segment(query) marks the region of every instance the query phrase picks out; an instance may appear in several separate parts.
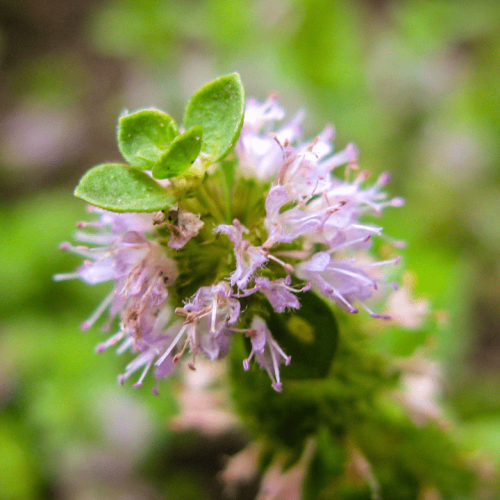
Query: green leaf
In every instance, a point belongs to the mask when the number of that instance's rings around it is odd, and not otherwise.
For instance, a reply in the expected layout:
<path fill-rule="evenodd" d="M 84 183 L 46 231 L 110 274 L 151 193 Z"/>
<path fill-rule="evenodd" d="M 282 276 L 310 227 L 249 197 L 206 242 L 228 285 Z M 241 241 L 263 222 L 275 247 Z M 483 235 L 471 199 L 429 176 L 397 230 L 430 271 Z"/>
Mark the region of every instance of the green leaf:
<path fill-rule="evenodd" d="M 158 179 L 172 178 L 180 175 L 191 166 L 198 156 L 200 152 L 202 143 L 202 126 L 195 126 L 176 138 L 170 145 L 166 152 L 160 158 L 154 166 L 152 172 L 154 177 Z"/>
<path fill-rule="evenodd" d="M 168 115 L 156 109 L 144 109 L 121 117 L 119 121 L 117 134 L 119 150 L 130 165 L 141 168 L 150 169 L 179 134 L 177 126 L 174 120 Z"/>
<path fill-rule="evenodd" d="M 95 206 L 115 212 L 153 212 L 165 209 L 172 205 L 175 200 L 172 194 L 165 188 L 160 185 L 145 173 L 137 169 L 120 164 L 102 164 L 93 168 L 85 174 L 75 190 L 75 196 Z"/>
<path fill-rule="evenodd" d="M 148 162 L 156 162 L 158 158 L 158 148 L 154 147 L 146 147 L 137 152 L 137 156 L 139 159 L 144 160 Z"/>
<path fill-rule="evenodd" d="M 338 337 L 338 329 L 334 315 L 330 307 L 320 298 L 313 291 L 302 294 L 300 298 L 301 308 L 292 312 L 278 314 L 272 311 L 267 321 L 267 325 L 280 346 L 287 354 L 292 356 L 292 361 L 289 366 L 281 370 L 282 379 L 294 379 L 323 378 L 328 375 L 337 347 Z"/>
<path fill-rule="evenodd" d="M 234 146 L 238 138 L 243 121 L 245 105 L 244 90 L 239 75 L 235 73 L 214 80 L 197 91 L 192 97 L 186 108 L 184 120 L 185 127 L 189 128 L 199 125 L 203 128 L 203 142 L 201 150 L 205 157 L 208 164 L 216 162 L 225 157 Z"/>

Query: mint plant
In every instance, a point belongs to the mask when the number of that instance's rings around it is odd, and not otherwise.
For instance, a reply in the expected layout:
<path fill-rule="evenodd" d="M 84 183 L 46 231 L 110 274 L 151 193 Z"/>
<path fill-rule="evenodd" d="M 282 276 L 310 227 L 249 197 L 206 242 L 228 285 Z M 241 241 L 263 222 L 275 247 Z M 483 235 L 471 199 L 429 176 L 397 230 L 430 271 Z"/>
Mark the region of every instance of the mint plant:
<path fill-rule="evenodd" d="M 168 377 L 184 357 L 193 371 L 199 354 L 213 361 L 229 356 L 229 372 L 235 404 L 254 436 L 264 442 L 261 459 L 285 477 L 292 465 L 297 491 L 316 499 L 324 488 L 334 488 L 339 498 L 349 498 L 341 480 L 346 463 L 356 455 L 363 486 L 373 498 L 414 498 L 393 493 L 394 477 L 387 473 L 389 463 L 395 476 L 409 477 L 413 486 L 434 484 L 445 494 L 471 487 L 463 458 L 438 426 L 419 430 L 411 422 L 403 403 L 383 396 L 396 388 L 403 371 L 383 355 L 368 348 L 358 325 L 348 315 L 359 312 L 380 322 L 391 320 L 383 302 L 398 286 L 389 279 L 400 259 L 394 248 L 386 243 L 382 260 L 373 249 L 374 241 L 382 239 L 383 228 L 366 218 L 380 215 L 386 207 L 401 207 L 402 198 L 389 198 L 382 190 L 390 178 L 386 173 L 367 186 L 368 173 L 359 169 L 357 149 L 351 144 L 337 153 L 332 147 L 333 129 L 329 125 L 312 141 L 302 141 L 302 112 L 280 127 L 285 113 L 274 94 L 262 103 L 245 97 L 239 74 L 220 77 L 198 90 L 187 104 L 183 124 L 178 125 L 170 115 L 152 108 L 120 116 L 117 133 L 119 150 L 128 164 L 99 164 L 84 175 L 74 193 L 90 205 L 95 221 L 79 223 L 78 247 L 65 242 L 61 247 L 85 258 L 83 265 L 74 273 L 56 275 L 56 280 L 78 278 L 88 283 L 114 282 L 113 289 L 81 327 L 88 329 L 107 312 L 106 329 L 119 322 L 118 330 L 96 348 L 100 352 L 118 343 L 117 353 L 129 351 L 135 355 L 118 379 L 123 383 L 135 374 L 134 388 L 141 385 L 151 368 L 157 378 Z M 413 440 L 422 434 L 426 446 L 394 448 L 385 441 L 401 440 L 407 433 Z M 433 459 L 437 454 L 447 455 L 445 469 L 437 474 Z M 412 463 L 414 452 L 420 457 L 418 464 Z M 275 498 L 284 498 L 278 487 Z"/>

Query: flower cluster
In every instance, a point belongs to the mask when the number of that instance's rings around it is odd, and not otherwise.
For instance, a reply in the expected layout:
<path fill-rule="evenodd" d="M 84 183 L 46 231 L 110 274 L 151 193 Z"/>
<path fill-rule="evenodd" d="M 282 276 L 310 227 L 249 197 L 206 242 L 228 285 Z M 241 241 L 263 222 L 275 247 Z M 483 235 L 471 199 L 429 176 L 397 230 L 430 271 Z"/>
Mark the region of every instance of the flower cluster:
<path fill-rule="evenodd" d="M 234 181 L 251 179 L 261 192 L 264 216 L 249 226 L 242 217 L 223 219 L 189 199 L 180 198 L 174 208 L 156 213 L 115 213 L 92 207 L 99 219 L 89 223 L 80 223 L 76 238 L 83 245 L 75 246 L 65 243 L 61 247 L 84 257 L 84 263 L 75 273 L 58 275 L 56 279 L 79 278 L 90 284 L 113 280 L 114 288 L 82 327 L 89 328 L 105 311 L 109 311 L 108 328 L 117 316 L 120 321 L 119 331 L 97 347 L 99 352 L 117 343 L 119 353 L 129 349 L 138 355 L 119 378 L 121 383 L 140 368 L 144 369 L 134 386 L 140 385 L 149 369 L 154 365 L 157 378 L 167 376 L 189 347 L 192 357 L 189 366 L 194 369 L 197 354 L 202 353 L 211 360 L 227 355 L 232 335 L 244 333 L 250 340 L 251 352 L 242 365 L 247 371 L 253 359 L 269 373 L 274 390 L 281 391 L 280 364 L 290 364 L 291 357 L 281 349 L 264 319 L 247 306 L 254 301 L 266 302 L 277 314 L 300 308 L 300 295 L 311 290 L 349 313 L 356 313 L 361 306 L 373 317 L 388 318 L 373 311 L 367 303 L 382 284 L 379 266 L 398 263 L 398 258 L 375 262 L 367 253 L 373 237 L 381 235 L 383 228 L 360 221 L 367 214 L 379 214 L 385 206 L 401 206 L 401 198 L 388 199 L 382 189 L 390 177 L 384 173 L 370 187 L 365 187 L 367 173 L 358 169 L 356 148 L 351 143 L 341 152 L 332 152 L 333 128 L 327 127 L 311 142 L 302 142 L 301 112 L 282 127 L 274 127 L 285 115 L 276 95 L 271 95 L 264 103 L 248 100 L 241 132 L 233 153 L 237 160 Z M 196 276 L 196 262 L 202 261 L 211 252 L 215 276 L 208 285 L 205 276 Z M 185 276 L 204 284 L 191 296 L 183 296 Z M 342 176 L 336 174 L 339 166 L 345 166 Z"/>

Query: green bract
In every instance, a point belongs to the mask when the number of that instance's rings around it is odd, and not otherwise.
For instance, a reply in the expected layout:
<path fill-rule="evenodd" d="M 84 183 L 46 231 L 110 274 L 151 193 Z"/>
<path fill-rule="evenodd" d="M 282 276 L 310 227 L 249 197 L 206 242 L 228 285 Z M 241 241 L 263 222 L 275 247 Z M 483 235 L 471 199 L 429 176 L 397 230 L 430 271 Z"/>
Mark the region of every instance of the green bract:
<path fill-rule="evenodd" d="M 153 176 L 158 179 L 172 178 L 181 175 L 184 171 L 188 169 L 199 155 L 202 143 L 202 130 L 201 126 L 197 126 L 190 129 L 183 134 L 175 138 L 165 153 L 159 159 L 155 164 L 152 170 Z"/>
<path fill-rule="evenodd" d="M 238 138 L 242 126 L 245 108 L 244 91 L 239 75 L 235 73 L 214 80 L 197 91 L 192 97 L 186 108 L 184 119 L 184 124 L 187 129 L 199 125 L 203 130 L 203 141 L 201 149 L 207 163 L 214 163 L 225 157 L 234 146 Z"/>
<path fill-rule="evenodd" d="M 129 164 L 135 167 L 146 169 L 151 169 L 156 162 L 162 155 L 179 133 L 176 123 L 170 116 L 156 109 L 144 109 L 121 117 L 119 121 L 117 137 L 120 151 Z"/>
<path fill-rule="evenodd" d="M 102 164 L 93 168 L 85 174 L 75 190 L 75 196 L 95 206 L 116 212 L 153 212 L 165 209 L 174 204 L 174 198 L 170 191 L 160 185 L 145 173 L 137 169 L 120 164 Z"/>

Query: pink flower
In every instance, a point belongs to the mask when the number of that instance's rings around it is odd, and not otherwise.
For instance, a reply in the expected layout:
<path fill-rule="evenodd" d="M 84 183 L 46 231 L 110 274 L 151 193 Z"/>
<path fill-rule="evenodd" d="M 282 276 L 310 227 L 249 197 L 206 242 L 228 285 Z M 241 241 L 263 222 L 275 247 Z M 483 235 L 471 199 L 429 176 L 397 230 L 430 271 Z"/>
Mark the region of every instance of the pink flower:
<path fill-rule="evenodd" d="M 78 223 L 80 228 L 93 228 L 95 233 L 77 233 L 78 239 L 95 244 L 92 248 L 80 246 L 75 247 L 66 242 L 61 247 L 85 258 L 83 265 L 74 273 L 55 275 L 56 280 L 79 278 L 91 284 L 114 280 L 113 290 L 100 304 L 89 318 L 82 325 L 83 330 L 90 328 L 106 310 L 109 310 L 109 320 L 105 328 L 109 328 L 113 319 L 119 314 L 121 322 L 119 331 L 97 347 L 98 353 L 121 341 L 119 353 L 129 349 L 140 354 L 126 367 L 126 373 L 119 378 L 121 383 L 137 370 L 144 366 L 144 372 L 135 386 L 141 385 L 144 377 L 173 331 L 162 332 L 167 323 L 165 314 L 168 308 L 160 311 L 168 296 L 168 286 L 173 284 L 178 275 L 176 263 L 167 256 L 162 246 L 157 242 L 146 238 L 145 233 L 153 231 L 153 216 L 149 214 L 117 214 L 95 209 L 91 210 L 101 214 L 99 220 L 92 223 Z M 158 377 L 166 376 L 171 370 L 171 361 L 165 359 L 155 372 Z"/>
<path fill-rule="evenodd" d="M 378 281 L 371 277 L 359 266 L 357 267 L 353 265 L 354 261 L 336 261 L 326 252 L 318 252 L 308 261 L 303 263 L 298 266 L 298 275 L 304 279 L 313 283 L 319 289 L 322 294 L 331 299 L 341 308 L 351 313 L 355 313 L 359 311 L 352 303 L 357 302 L 374 317 L 388 319 L 388 316 L 375 313 L 364 304 L 364 300 L 370 298 L 378 286 Z M 392 261 L 385 261 L 384 264 L 395 263 L 400 259 L 396 259 Z"/>
<path fill-rule="evenodd" d="M 287 309 L 300 309 L 300 303 L 298 299 L 294 294 L 296 293 L 305 292 L 311 289 L 312 285 L 308 284 L 301 289 L 294 289 L 291 285 L 291 277 L 289 274 L 287 277 L 271 281 L 268 277 L 256 277 L 254 281 L 256 286 L 254 288 L 246 290 L 243 296 L 247 296 L 258 291 L 262 291 L 271 304 L 275 312 L 282 313 Z"/>
<path fill-rule="evenodd" d="M 210 359 L 214 360 L 224 356 L 228 353 L 230 339 L 232 335 L 231 326 L 237 322 L 240 312 L 240 302 L 232 297 L 232 291 L 227 283 L 223 282 L 209 287 L 201 287 L 190 301 L 182 308 L 176 309 L 176 313 L 186 318 L 182 327 L 175 336 L 156 363 L 160 365 L 166 357 L 170 355 L 177 346 L 184 334 L 187 336 L 183 347 L 179 351 L 174 361 L 178 360 L 189 344 L 193 357 L 192 368 L 194 364 L 196 354 L 201 351 Z"/>
<path fill-rule="evenodd" d="M 285 113 L 278 103 L 278 98 L 277 94 L 272 94 L 262 105 L 252 98 L 247 101 L 244 121 L 239 139 L 235 148 L 240 162 L 239 168 L 242 174 L 249 177 L 255 177 L 260 180 L 267 180 L 275 177 L 285 160 L 284 147 L 299 138 L 301 134 L 301 124 L 303 117 L 303 113 L 299 113 L 289 122 L 275 132 L 271 133 L 271 128 L 275 121 L 284 119 Z"/>
<path fill-rule="evenodd" d="M 86 235 L 86 240 L 99 242 L 106 239 L 110 243 L 92 248 L 79 246 L 75 247 L 67 243 L 60 247 L 86 258 L 83 265 L 74 273 L 55 275 L 56 280 L 80 278 L 90 284 L 114 280 L 115 284 L 113 291 L 104 300 L 89 319 L 83 323 L 82 328 L 89 329 L 109 306 L 111 320 L 120 312 L 128 327 L 134 326 L 138 337 L 142 334 L 138 327 L 148 311 L 161 305 L 168 296 L 168 286 L 174 282 L 178 275 L 176 264 L 172 259 L 168 258 L 160 244 L 145 237 L 144 233 L 128 230 L 121 234 L 115 234 L 113 229 L 124 229 L 137 224 L 135 214 L 131 214 L 131 219 L 127 220 L 127 214 L 112 214 L 105 211 L 100 218 L 106 222 L 93 225 L 101 229 L 111 225 L 112 231 Z M 152 224 L 148 229 L 153 230 Z"/>
<path fill-rule="evenodd" d="M 282 392 L 282 383 L 280 379 L 279 365 L 284 362 L 286 366 L 290 363 L 291 357 L 286 355 L 274 339 L 264 320 L 258 316 L 254 316 L 251 327 L 247 334 L 251 338 L 252 350 L 249 357 L 243 361 L 243 368 L 248 371 L 252 357 L 255 357 L 260 366 L 267 371 L 272 381 L 272 387 L 278 392 Z"/>
<path fill-rule="evenodd" d="M 129 350 L 136 355 L 119 378 L 121 384 L 138 371 L 143 370 L 135 386 L 141 385 L 146 374 L 154 365 L 157 378 L 168 375 L 186 350 L 190 349 L 192 356 L 189 366 L 194 369 L 195 358 L 200 352 L 212 361 L 227 355 L 233 333 L 245 331 L 251 340 L 252 351 L 243 364 L 246 371 L 252 358 L 269 373 L 275 390 L 281 391 L 280 365 L 291 361 L 277 343 L 262 318 L 253 315 L 265 296 L 276 313 L 300 309 L 300 293 L 315 287 L 318 292 L 348 312 L 355 313 L 360 305 L 376 318 L 388 318 L 372 311 L 365 303 L 383 283 L 368 268 L 396 263 L 398 259 L 360 264 L 374 237 L 381 236 L 382 228 L 359 220 L 366 214 L 379 214 L 386 206 L 399 206 L 404 202 L 399 198 L 389 199 L 382 189 L 390 177 L 383 173 L 372 186 L 366 187 L 367 173 L 359 170 L 357 150 L 352 143 L 336 153 L 333 146 L 334 129 L 329 125 L 312 141 L 302 140 L 303 112 L 299 111 L 292 119 L 275 127 L 286 116 L 274 93 L 263 103 L 248 99 L 240 136 L 235 147 L 235 171 L 226 176 L 213 171 L 216 165 L 206 171 L 206 184 L 192 185 L 188 197 L 170 180 L 163 181 L 178 198 L 177 204 L 155 214 L 114 213 L 92 207 L 91 211 L 98 214 L 98 220 L 79 223 L 76 238 L 81 244 L 76 247 L 66 242 L 60 247 L 82 256 L 85 261 L 75 273 L 56 275 L 57 280 L 78 278 L 90 284 L 112 281 L 113 289 L 81 327 L 88 329 L 107 311 L 110 317 L 104 328 L 109 328 L 115 318 L 120 318 L 119 330 L 96 348 L 99 352 L 120 342 L 118 352 Z M 256 214 L 241 214 L 241 220 L 250 220 L 251 231 L 235 218 L 231 224 L 219 224 L 215 231 L 227 236 L 232 244 L 226 253 L 220 239 L 215 244 L 201 229 L 204 224 L 216 225 L 231 213 L 238 214 L 245 209 L 244 200 L 233 204 L 231 198 L 248 188 L 248 210 L 265 200 L 266 216 L 257 221 Z M 236 329 L 240 313 L 246 316 L 245 326 L 251 321 L 251 329 Z M 190 299 L 183 294 L 196 282 L 196 292 Z M 234 185 L 216 185 L 223 179 L 234 179 Z M 347 165 L 341 179 L 337 174 L 340 165 Z M 246 308 L 241 312 L 239 299 L 244 299 Z M 188 210 L 201 211 L 204 218 Z"/>
<path fill-rule="evenodd" d="M 230 282 L 232 286 L 237 285 L 241 290 L 245 289 L 256 270 L 267 262 L 268 257 L 262 247 L 256 247 L 251 245 L 249 241 L 243 239 L 243 234 L 248 234 L 249 230 L 242 225 L 236 218 L 231 225 L 219 225 L 216 230 L 227 235 L 234 245 L 234 250 L 236 258 L 236 269 L 231 275 Z"/>
<path fill-rule="evenodd" d="M 332 215 L 341 209 L 341 205 L 337 206 L 322 206 L 315 210 L 309 210 L 305 204 L 296 206 L 287 210 L 282 211 L 282 207 L 290 201 L 286 189 L 282 186 L 278 185 L 270 189 L 266 201 L 266 208 L 267 216 L 264 223 L 269 235 L 265 245 L 270 246 L 280 242 L 283 243 L 289 243 L 303 235 L 310 237 L 317 234 L 321 234 L 324 226 Z"/>

